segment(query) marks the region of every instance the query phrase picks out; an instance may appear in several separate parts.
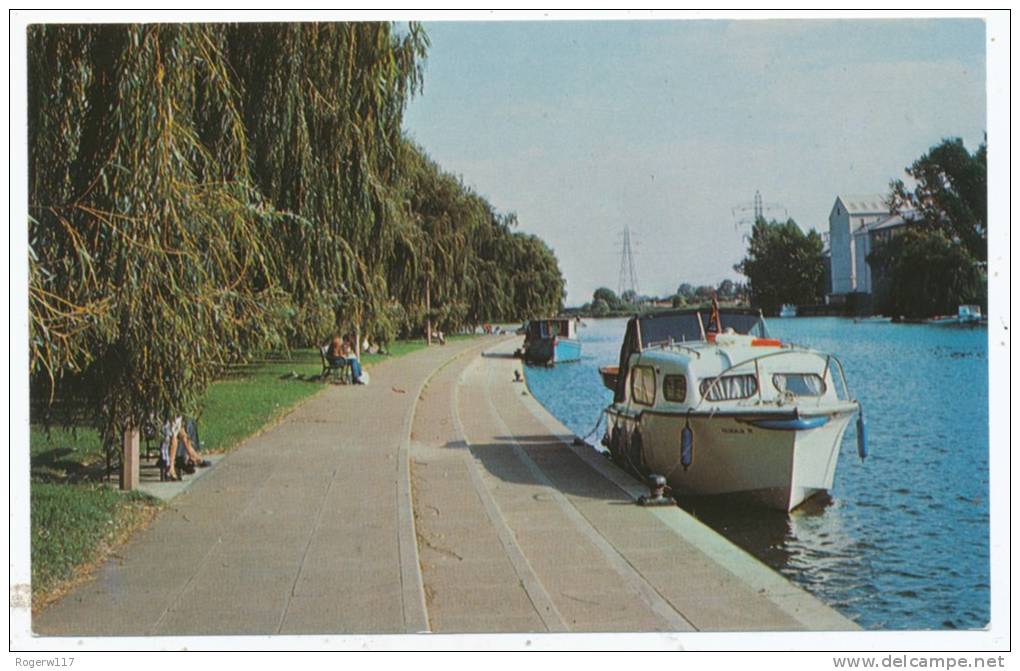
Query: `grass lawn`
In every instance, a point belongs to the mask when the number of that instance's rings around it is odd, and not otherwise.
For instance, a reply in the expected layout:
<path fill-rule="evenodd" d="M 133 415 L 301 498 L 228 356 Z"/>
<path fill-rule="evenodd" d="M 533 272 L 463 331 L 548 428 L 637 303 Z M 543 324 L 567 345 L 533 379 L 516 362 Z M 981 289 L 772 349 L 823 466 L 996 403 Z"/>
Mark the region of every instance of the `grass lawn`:
<path fill-rule="evenodd" d="M 76 431 L 55 428 L 49 432 L 34 425 L 30 433 L 31 479 L 31 545 L 33 608 L 38 608 L 51 601 L 141 525 L 151 518 L 161 503 L 140 493 L 123 493 L 102 483 L 106 463 L 98 433 L 92 428 L 80 428 Z M 198 424 L 202 451 L 227 451 L 281 417 L 301 401 L 326 387 L 316 378 L 322 369 L 318 350 L 301 350 L 232 368 L 221 379 L 211 385 L 204 398 Z M 425 348 L 425 341 L 399 341 L 392 344 L 388 355 L 366 354 L 361 359 L 365 368 Z"/>

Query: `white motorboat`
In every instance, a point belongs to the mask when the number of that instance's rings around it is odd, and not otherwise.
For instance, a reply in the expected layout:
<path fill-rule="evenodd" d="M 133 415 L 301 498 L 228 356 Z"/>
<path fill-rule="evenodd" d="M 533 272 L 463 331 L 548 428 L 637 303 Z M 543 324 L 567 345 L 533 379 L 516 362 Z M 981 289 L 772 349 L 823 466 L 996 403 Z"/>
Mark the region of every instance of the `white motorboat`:
<path fill-rule="evenodd" d="M 784 318 L 797 317 L 797 306 L 794 304 L 783 304 L 779 311 L 779 317 Z"/>
<path fill-rule="evenodd" d="M 735 494 L 771 508 L 790 511 L 812 495 L 831 489 L 843 434 L 853 414 L 858 413 L 858 449 L 862 459 L 867 452 L 859 402 L 850 398 L 841 364 L 834 356 L 770 339 L 761 313 L 744 309 L 691 309 L 633 317 L 628 324 L 618 366 L 601 368 L 604 383 L 614 391 L 614 402 L 606 410 L 608 431 L 603 441 L 618 464 L 639 475 L 664 475 L 675 496 Z"/>

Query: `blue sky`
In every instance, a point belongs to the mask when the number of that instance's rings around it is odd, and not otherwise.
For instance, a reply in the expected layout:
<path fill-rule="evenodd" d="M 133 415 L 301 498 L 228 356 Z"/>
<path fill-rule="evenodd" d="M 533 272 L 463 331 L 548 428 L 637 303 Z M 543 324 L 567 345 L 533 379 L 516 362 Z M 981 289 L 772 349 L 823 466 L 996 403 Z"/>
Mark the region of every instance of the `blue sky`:
<path fill-rule="evenodd" d="M 746 228 L 736 226 L 733 207 L 750 202 L 757 188 L 767 202 L 780 204 L 804 229 L 827 230 L 827 215 L 837 193 L 886 192 L 889 180 L 943 137 L 960 136 L 972 150 L 982 141 L 986 126 L 984 23 L 975 19 L 906 20 L 505 22 L 445 22 L 424 24 L 431 40 L 423 93 L 410 104 L 405 119 L 405 130 L 445 169 L 460 176 L 499 210 L 517 212 L 521 230 L 538 234 L 553 247 L 566 278 L 569 305 L 584 303 L 599 285 L 617 289 L 622 228 L 631 226 L 640 291 L 652 295 L 671 294 L 680 282 L 699 284 L 740 278 L 731 267 L 744 256 Z"/>

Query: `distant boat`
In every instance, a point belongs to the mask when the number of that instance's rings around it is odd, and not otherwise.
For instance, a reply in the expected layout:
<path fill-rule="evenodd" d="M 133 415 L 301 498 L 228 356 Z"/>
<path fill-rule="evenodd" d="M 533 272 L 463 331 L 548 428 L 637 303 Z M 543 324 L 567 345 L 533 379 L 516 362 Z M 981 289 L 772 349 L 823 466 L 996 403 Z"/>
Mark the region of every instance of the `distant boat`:
<path fill-rule="evenodd" d="M 952 315 L 940 316 L 929 319 L 924 323 L 935 325 L 946 326 L 969 326 L 982 324 L 987 322 L 983 319 L 980 307 L 976 305 L 959 305 L 957 315 Z"/>
<path fill-rule="evenodd" d="M 557 318 L 553 319 L 530 320 L 527 324 L 523 355 L 526 363 L 546 365 L 576 361 L 581 359 L 581 342 L 576 333 L 576 320 L 569 318 Z"/>
<path fill-rule="evenodd" d="M 797 306 L 793 304 L 783 304 L 780 309 L 778 316 L 782 318 L 797 317 Z"/>
<path fill-rule="evenodd" d="M 859 402 L 850 398 L 841 364 L 834 356 L 771 339 L 759 312 L 730 308 L 710 311 L 691 309 L 633 317 L 628 324 L 618 364 L 599 368 L 604 385 L 614 392 L 614 402 L 606 409 L 607 433 L 603 441 L 618 464 L 639 475 L 662 474 L 676 495 L 736 495 L 774 509 L 790 511 L 812 495 L 831 489 L 842 437 L 853 415 L 858 414 L 858 450 L 862 457 L 867 453 Z"/>

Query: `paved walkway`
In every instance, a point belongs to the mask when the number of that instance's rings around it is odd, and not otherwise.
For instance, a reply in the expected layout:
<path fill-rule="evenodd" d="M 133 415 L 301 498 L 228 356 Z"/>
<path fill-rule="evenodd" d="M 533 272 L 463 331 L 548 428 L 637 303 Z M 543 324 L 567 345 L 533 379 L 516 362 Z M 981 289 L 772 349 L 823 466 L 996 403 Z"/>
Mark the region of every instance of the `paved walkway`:
<path fill-rule="evenodd" d="M 789 583 L 675 507 L 643 510 L 632 502 L 645 489 L 591 449 L 570 446 L 571 435 L 513 379 L 521 364 L 510 356 L 518 338 L 478 338 L 433 348 L 375 366 L 369 387 L 331 387 L 298 408 L 281 423 L 231 453 L 114 556 L 91 581 L 41 613 L 32 624 L 41 635 L 306 634 L 449 632 L 644 631 L 854 629 L 853 623 Z"/>
<path fill-rule="evenodd" d="M 89 582 L 34 617 L 33 630 L 42 635 L 110 635 L 334 633 L 399 633 L 423 631 L 426 625 L 409 500 L 406 448 L 416 397 L 427 378 L 455 355 L 484 343 L 469 338 L 373 366 L 370 386 L 332 386 L 310 399 L 273 428 L 243 444 L 171 504 L 150 527 L 128 542 Z"/>

